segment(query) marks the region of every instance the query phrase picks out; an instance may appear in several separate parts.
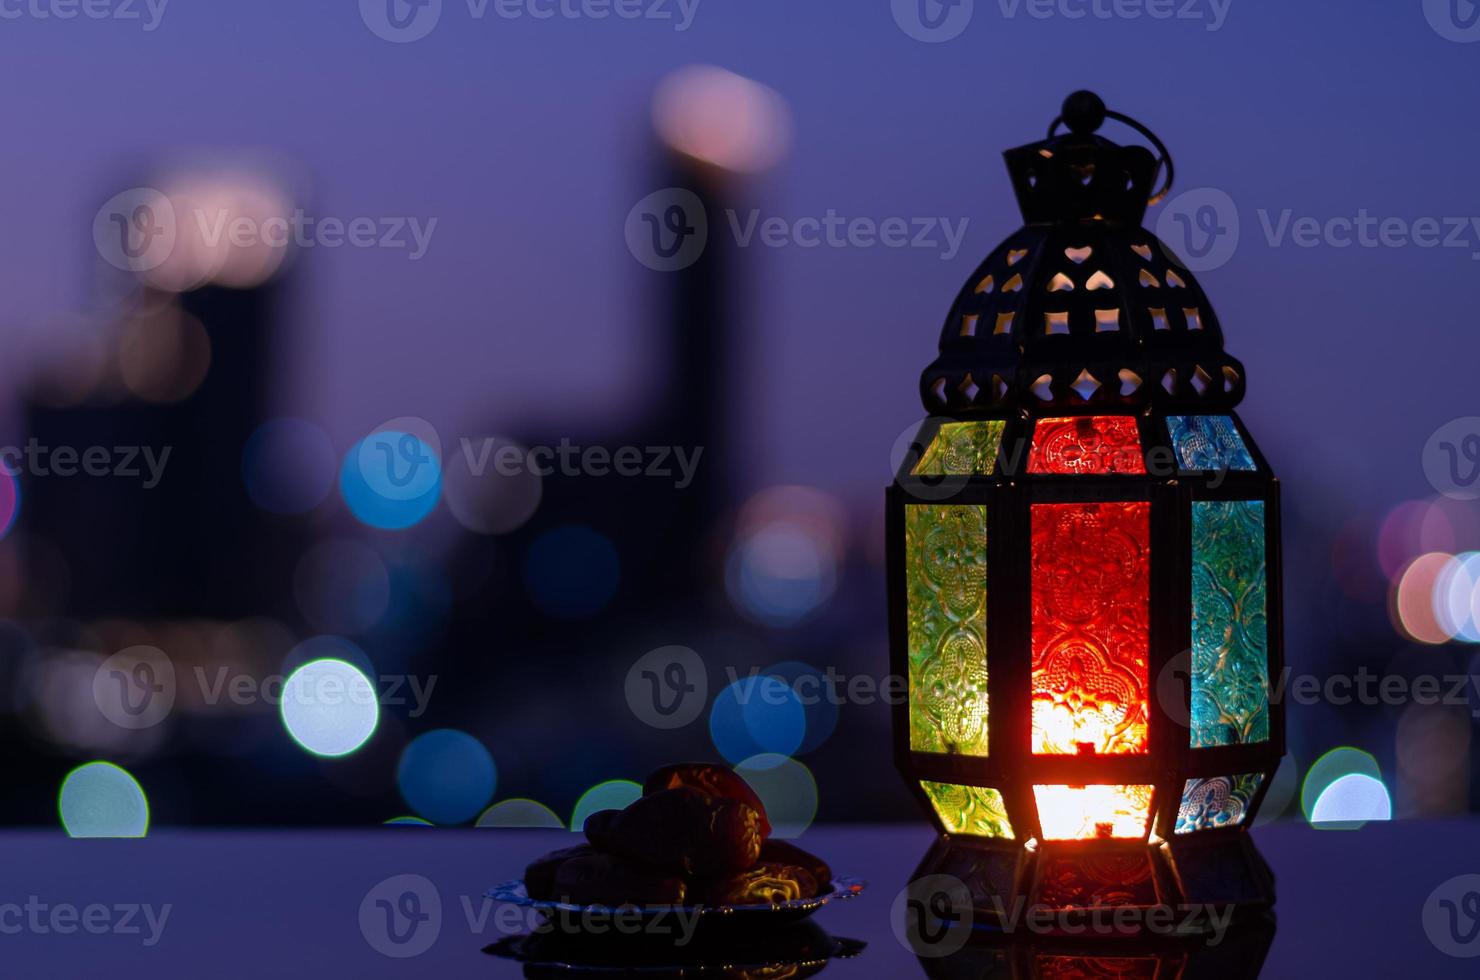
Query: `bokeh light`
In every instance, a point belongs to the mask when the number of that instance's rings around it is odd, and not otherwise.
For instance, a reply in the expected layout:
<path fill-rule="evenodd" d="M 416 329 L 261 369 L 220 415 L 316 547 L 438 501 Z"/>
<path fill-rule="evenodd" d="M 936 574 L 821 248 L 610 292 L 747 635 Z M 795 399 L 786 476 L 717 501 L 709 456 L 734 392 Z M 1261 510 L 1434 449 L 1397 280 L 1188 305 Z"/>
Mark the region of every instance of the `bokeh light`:
<path fill-rule="evenodd" d="M 816 614 L 834 594 L 845 534 L 841 507 L 832 497 L 810 487 L 781 486 L 762 491 L 745 504 L 738 518 L 735 538 L 726 560 L 725 575 L 726 590 L 735 608 L 748 618 L 765 625 L 784 628 L 798 625 Z"/>
<path fill-rule="evenodd" d="M 575 832 L 583 831 L 586 819 L 592 814 L 604 810 L 614 809 L 619 811 L 634 802 L 642 796 L 642 786 L 636 782 L 618 779 L 603 782 L 592 787 L 582 794 L 574 808 L 569 829 Z"/>
<path fill-rule="evenodd" d="M 0 539 L 4 538 L 14 527 L 20 511 L 20 489 L 17 477 L 4 469 L 0 469 Z"/>
<path fill-rule="evenodd" d="M 384 824 L 388 826 L 436 826 L 425 819 L 413 816 L 399 816 L 385 821 Z"/>
<path fill-rule="evenodd" d="M 721 755 L 731 763 L 762 754 L 793 755 L 807 735 L 807 712 L 793 690 L 779 678 L 767 675 L 740 678 L 718 693 L 709 711 L 709 735 Z"/>
<path fill-rule="evenodd" d="M 1395 626 L 1410 638 L 1423 643 L 1436 644 L 1447 642 L 1451 637 L 1440 622 L 1436 611 L 1434 598 L 1436 586 L 1447 565 L 1453 560 L 1452 556 L 1439 552 L 1430 552 L 1417 557 L 1403 569 L 1393 590 L 1391 610 Z"/>
<path fill-rule="evenodd" d="M 1393 508 L 1384 519 L 1378 531 L 1377 542 L 1378 560 L 1383 572 L 1390 581 L 1395 581 L 1406 564 L 1415 556 L 1425 552 L 1452 551 L 1455 547 L 1455 537 L 1452 523 L 1444 510 L 1427 501 L 1407 501 Z"/>
<path fill-rule="evenodd" d="M 325 658 L 313 661 L 300 667 L 289 676 L 284 684 L 280 706 L 281 719 L 290 736 L 305 750 L 318 756 L 339 757 L 357 751 L 374 733 L 380 720 L 376 688 L 358 668 L 342 660 Z"/>
<path fill-rule="evenodd" d="M 150 816 L 148 802 L 142 787 L 127 771 L 109 762 L 95 761 L 76 767 L 64 778 L 59 795 L 59 812 L 62 825 L 70 837 L 143 837 L 147 834 Z"/>
<path fill-rule="evenodd" d="M 1436 622 L 1441 630 L 1451 638 L 1471 643 L 1480 641 L 1472 609 L 1477 587 L 1480 582 L 1480 553 L 1467 552 L 1451 558 L 1445 563 L 1435 580 L 1432 600 Z"/>
<path fill-rule="evenodd" d="M 349 539 L 332 539 L 315 544 L 297 561 L 293 576 L 294 595 L 306 620 L 317 629 L 330 633 L 360 633 L 370 628 L 385 612 L 390 599 L 390 579 L 385 563 L 377 552 L 365 542 Z"/>
<path fill-rule="evenodd" d="M 1398 779 L 1397 796 L 1404 801 L 1406 813 L 1417 816 L 1451 815 L 1466 812 L 1469 802 L 1472 718 L 1463 707 L 1452 705 L 1429 705 L 1414 703 L 1407 706 L 1398 720 L 1396 739 L 1396 752 Z"/>
<path fill-rule="evenodd" d="M 476 533 L 493 535 L 509 533 L 524 525 L 537 510 L 543 494 L 543 478 L 528 462 L 528 450 L 521 444 L 501 436 L 493 436 L 472 443 L 472 455 L 450 462 L 444 472 L 444 498 L 453 517 L 465 528 Z"/>
<path fill-rule="evenodd" d="M 710 714 L 710 737 L 721 756 L 732 763 L 763 754 L 789 756 L 802 745 L 806 732 L 806 712 L 795 691 L 777 676 L 754 675 L 735 680 L 715 697 Z"/>
<path fill-rule="evenodd" d="M 836 727 L 839 716 L 839 699 L 843 692 L 836 689 L 837 680 L 832 681 L 821 671 L 802 661 L 786 661 L 766 669 L 765 674 L 783 681 L 796 696 L 803 708 L 805 717 L 805 734 L 799 746 L 793 751 L 783 753 L 789 755 L 804 754 L 816 750 L 831 736 Z"/>
<path fill-rule="evenodd" d="M 441 497 L 441 460 L 426 442 L 411 434 L 384 431 L 375 433 L 371 442 L 360 440 L 347 452 L 340 469 L 340 492 L 346 504 L 357 519 L 368 526 L 390 530 L 400 530 L 416 525 L 433 511 Z M 402 496 L 409 487 L 420 487 L 425 486 L 417 496 Z M 382 449 L 378 460 L 374 451 L 361 452 L 367 449 Z"/>
<path fill-rule="evenodd" d="M 437 824 L 459 824 L 473 819 L 487 806 L 496 789 L 497 771 L 493 758 L 477 739 L 466 733 L 450 729 L 438 729 L 416 737 L 403 751 L 398 768 L 398 784 L 402 797 L 415 813 Z"/>
<path fill-rule="evenodd" d="M 1316 760 L 1306 774 L 1301 790 L 1301 803 L 1302 811 L 1307 820 L 1311 820 L 1316 802 L 1327 787 L 1344 776 L 1355 774 L 1364 775 L 1380 781 L 1381 773 L 1377 760 L 1367 751 L 1348 746 L 1342 746 L 1330 750 Z"/>
<path fill-rule="evenodd" d="M 1369 820 L 1385 821 L 1392 819 L 1392 807 L 1388 791 L 1380 779 L 1358 773 L 1353 773 L 1341 777 L 1331 783 L 1322 791 L 1313 808 L 1310 823 L 1319 829 L 1356 829 Z"/>
<path fill-rule="evenodd" d="M 272 513 L 288 515 L 304 513 L 320 505 L 333 489 L 336 465 L 332 443 L 322 428 L 303 420 L 294 418 L 277 418 L 264 423 L 255 430 L 244 447 L 242 461 L 242 477 L 249 496 L 257 506 Z"/>
<path fill-rule="evenodd" d="M 734 769 L 751 787 L 761 799 L 773 829 L 773 837 L 788 839 L 801 836 L 815 820 L 818 806 L 818 788 L 811 772 L 804 764 L 783 755 L 764 753 L 742 761 Z"/>
<path fill-rule="evenodd" d="M 672 72 L 659 82 L 653 100 L 653 123 L 661 138 L 678 152 L 732 171 L 753 173 L 768 169 L 784 156 L 789 144 L 791 128 L 789 109 L 779 93 L 755 81 L 712 65 L 689 65 Z"/>
<path fill-rule="evenodd" d="M 512 798 L 500 802 L 487 809 L 476 821 L 476 826 L 482 828 L 529 829 L 564 829 L 565 825 L 555 812 L 543 804 L 527 798 Z"/>
<path fill-rule="evenodd" d="M 524 581 L 532 601 L 544 614 L 561 619 L 583 619 L 594 615 L 604 608 L 616 594 L 620 580 L 620 559 L 614 546 L 606 536 L 584 525 L 566 525 L 545 531 L 531 544 L 523 566 Z"/>
<path fill-rule="evenodd" d="M 143 401 L 159 403 L 179 402 L 193 394 L 207 376 L 211 362 L 211 340 L 202 323 L 172 303 L 156 311 L 130 317 L 124 321 L 118 339 L 118 359 L 119 377 L 130 392 Z"/>

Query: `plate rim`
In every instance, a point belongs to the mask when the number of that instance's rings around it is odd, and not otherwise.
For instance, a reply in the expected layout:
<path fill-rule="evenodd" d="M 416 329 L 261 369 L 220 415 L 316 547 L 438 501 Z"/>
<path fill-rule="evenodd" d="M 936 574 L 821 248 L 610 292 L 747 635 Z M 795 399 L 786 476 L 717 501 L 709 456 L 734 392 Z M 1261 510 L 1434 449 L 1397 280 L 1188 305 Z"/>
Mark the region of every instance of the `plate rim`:
<path fill-rule="evenodd" d="M 713 905 L 640 905 L 632 904 L 617 906 L 594 904 L 585 905 L 547 900 L 537 900 L 529 897 L 524 878 L 510 879 L 490 887 L 485 892 L 483 896 L 495 901 L 520 907 L 591 915 L 629 913 L 633 908 L 644 914 L 726 915 L 741 913 L 771 913 L 789 910 L 815 910 L 833 902 L 849 900 L 858 896 L 869 884 L 864 878 L 847 875 L 835 875 L 830 882 L 830 891 L 818 895 L 775 903 L 733 905 L 729 904 Z"/>

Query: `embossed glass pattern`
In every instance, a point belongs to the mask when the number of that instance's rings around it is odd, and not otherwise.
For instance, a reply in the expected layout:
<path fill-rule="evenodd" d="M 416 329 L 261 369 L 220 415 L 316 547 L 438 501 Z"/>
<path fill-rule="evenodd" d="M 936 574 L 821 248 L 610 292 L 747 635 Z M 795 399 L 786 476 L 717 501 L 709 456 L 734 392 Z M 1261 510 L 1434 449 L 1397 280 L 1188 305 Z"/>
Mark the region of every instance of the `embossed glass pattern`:
<path fill-rule="evenodd" d="M 1117 754 L 1146 752 L 1148 715 L 1149 575 L 1149 502 L 1034 504 L 1031 517 L 1032 659 L 1032 741 L 1035 754 Z"/>
<path fill-rule="evenodd" d="M 1265 510 L 1261 501 L 1194 501 L 1192 513 L 1192 605 L 1191 748 L 1263 742 L 1269 738 Z"/>
<path fill-rule="evenodd" d="M 1080 416 L 1076 417 L 1039 420 L 1035 426 L 1029 460 L 1029 473 L 1090 475 L 1109 474 L 1142 474 L 1146 472 L 1136 421 L 1131 416 Z"/>
<path fill-rule="evenodd" d="M 1160 960 L 1153 956 L 1076 956 L 1038 953 L 1036 957 L 1037 977 L 1041 980 L 1155 980 Z"/>
<path fill-rule="evenodd" d="M 1175 834 L 1186 834 L 1202 830 L 1238 826 L 1243 823 L 1263 779 L 1262 773 L 1190 779 L 1186 781 L 1175 828 Z"/>
<path fill-rule="evenodd" d="M 986 603 L 987 529 L 986 508 L 981 505 L 915 505 L 906 507 L 905 520 L 910 748 L 915 751 L 987 756 L 988 747 L 988 674 L 986 648 Z"/>
<path fill-rule="evenodd" d="M 999 789 L 923 781 L 921 784 L 942 824 L 948 832 L 972 836 L 1011 839 L 1014 835 Z"/>
<path fill-rule="evenodd" d="M 1135 839 L 1144 838 L 1148 831 L 1153 791 L 1151 785 L 1034 785 L 1034 791 L 1043 837 L 1050 840 L 1077 840 L 1102 838 Z"/>
<path fill-rule="evenodd" d="M 913 475 L 992 475 L 995 471 L 999 447 L 1005 422 L 999 420 L 944 423 L 912 471 Z"/>
<path fill-rule="evenodd" d="M 1216 470 L 1253 471 L 1256 465 L 1231 417 L 1225 416 L 1168 416 L 1167 421 L 1169 433 L 1181 467 L 1185 471 L 1203 471 Z"/>

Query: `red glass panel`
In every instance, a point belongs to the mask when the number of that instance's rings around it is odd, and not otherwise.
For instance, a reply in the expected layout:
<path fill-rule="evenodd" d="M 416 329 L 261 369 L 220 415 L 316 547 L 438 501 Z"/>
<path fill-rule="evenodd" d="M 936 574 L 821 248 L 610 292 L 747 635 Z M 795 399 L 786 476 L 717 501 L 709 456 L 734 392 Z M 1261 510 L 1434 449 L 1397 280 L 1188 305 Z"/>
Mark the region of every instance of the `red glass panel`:
<path fill-rule="evenodd" d="M 1146 472 L 1136 421 L 1131 416 L 1081 416 L 1077 417 L 1039 420 L 1035 428 L 1029 462 L 1029 473 L 1088 475 L 1107 474 L 1142 474 Z"/>
<path fill-rule="evenodd" d="M 1069 956 L 1058 954 L 1038 954 L 1037 961 L 1038 970 L 1037 975 L 1042 980 L 1152 980 L 1156 977 L 1159 960 L 1152 956 Z"/>
<path fill-rule="evenodd" d="M 1136 754 L 1146 751 L 1148 715 L 1149 575 L 1149 502 L 1118 502 L 1032 505 L 1031 558 L 1033 673 L 1032 739 L 1035 754 Z"/>

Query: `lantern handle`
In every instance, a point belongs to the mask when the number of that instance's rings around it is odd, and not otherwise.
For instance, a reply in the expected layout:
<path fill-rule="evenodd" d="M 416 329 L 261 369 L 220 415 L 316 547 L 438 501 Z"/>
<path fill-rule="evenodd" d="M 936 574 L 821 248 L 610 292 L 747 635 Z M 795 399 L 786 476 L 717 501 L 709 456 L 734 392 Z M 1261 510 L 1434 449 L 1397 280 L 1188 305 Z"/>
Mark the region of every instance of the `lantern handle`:
<path fill-rule="evenodd" d="M 1171 189 L 1174 177 L 1174 164 L 1170 153 L 1166 146 L 1148 127 L 1127 115 L 1107 108 L 1098 95 L 1085 89 L 1072 94 L 1064 101 L 1061 113 L 1051 124 L 1048 131 L 1048 138 L 1054 138 L 1060 125 L 1064 125 L 1072 132 L 1084 134 L 1096 131 L 1106 118 L 1115 120 L 1139 132 L 1154 146 L 1159 155 L 1158 168 L 1165 167 L 1165 176 L 1161 188 L 1148 197 L 1147 206 L 1156 204 L 1163 200 Z"/>

